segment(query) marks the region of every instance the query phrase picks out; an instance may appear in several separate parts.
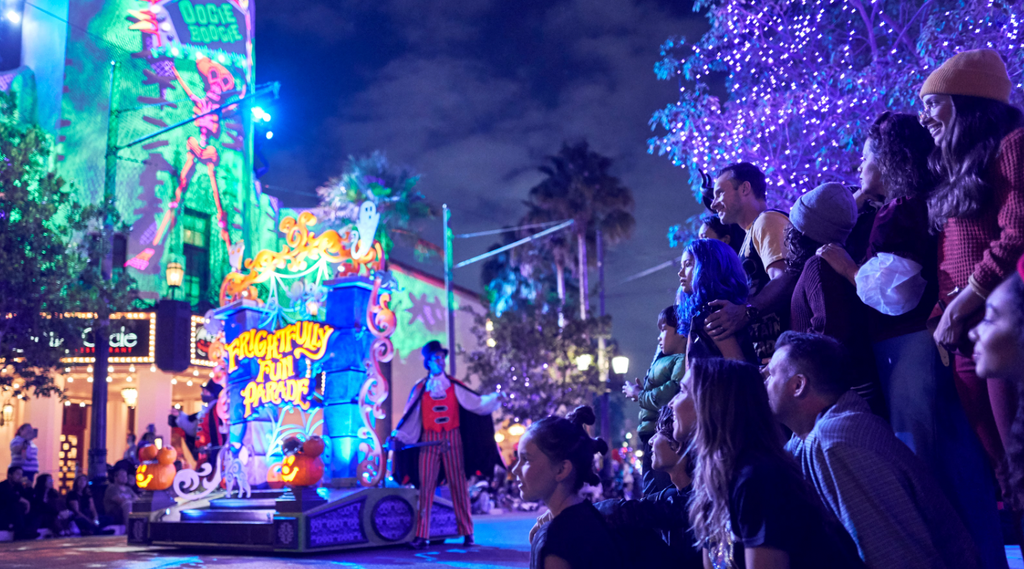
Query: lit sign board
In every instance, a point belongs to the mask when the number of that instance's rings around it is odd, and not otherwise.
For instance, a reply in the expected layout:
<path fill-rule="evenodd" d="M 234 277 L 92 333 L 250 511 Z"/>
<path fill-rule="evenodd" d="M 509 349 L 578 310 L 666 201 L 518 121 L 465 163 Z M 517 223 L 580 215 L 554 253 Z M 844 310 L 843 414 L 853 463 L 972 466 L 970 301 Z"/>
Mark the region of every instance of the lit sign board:
<path fill-rule="evenodd" d="M 245 331 L 227 346 L 229 374 L 237 369 L 243 361 L 255 359 L 258 364 L 258 376 L 244 387 L 241 393 L 245 407 L 244 417 L 248 418 L 254 411 L 267 404 L 278 405 L 285 402 L 295 404 L 305 410 L 309 410 L 310 381 L 308 377 L 296 377 L 295 358 L 307 358 L 310 363 L 318 361 L 326 354 L 329 340 L 334 331 L 333 327 L 316 322 L 302 321 L 273 332 L 255 329 Z"/>
<path fill-rule="evenodd" d="M 151 363 L 155 361 L 155 345 L 156 317 L 155 313 L 145 312 L 143 313 L 116 313 L 111 315 L 109 326 L 109 363 Z M 82 331 L 82 345 L 74 351 L 72 355 L 61 359 L 63 363 L 95 363 L 95 335 L 92 326 L 85 326 Z M 63 340 L 51 339 L 51 345 L 61 345 Z M 84 319 L 91 315 L 82 315 Z"/>
<path fill-rule="evenodd" d="M 232 52 L 244 51 L 244 42 L 247 36 L 246 23 L 246 15 L 230 3 L 222 1 L 182 0 L 178 2 L 165 3 L 164 7 L 169 15 L 179 39 L 182 43 L 205 46 Z"/>
<path fill-rule="evenodd" d="M 217 335 L 212 334 L 205 328 L 205 317 L 192 315 L 191 319 L 190 348 L 190 364 L 207 367 L 215 367 L 223 354 L 223 345 Z"/>

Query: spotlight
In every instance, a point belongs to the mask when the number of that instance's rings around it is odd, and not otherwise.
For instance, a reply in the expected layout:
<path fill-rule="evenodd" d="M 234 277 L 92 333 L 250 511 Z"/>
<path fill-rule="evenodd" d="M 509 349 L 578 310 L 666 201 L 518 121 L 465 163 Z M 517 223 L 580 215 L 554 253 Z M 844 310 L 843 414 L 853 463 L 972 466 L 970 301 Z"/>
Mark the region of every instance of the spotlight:
<path fill-rule="evenodd" d="M 5 12 L 5 18 L 9 21 L 15 24 L 19 24 L 22 18 L 20 14 L 12 9 Z"/>
<path fill-rule="evenodd" d="M 267 131 L 266 136 L 266 137 L 268 140 L 273 138 L 273 131 Z"/>

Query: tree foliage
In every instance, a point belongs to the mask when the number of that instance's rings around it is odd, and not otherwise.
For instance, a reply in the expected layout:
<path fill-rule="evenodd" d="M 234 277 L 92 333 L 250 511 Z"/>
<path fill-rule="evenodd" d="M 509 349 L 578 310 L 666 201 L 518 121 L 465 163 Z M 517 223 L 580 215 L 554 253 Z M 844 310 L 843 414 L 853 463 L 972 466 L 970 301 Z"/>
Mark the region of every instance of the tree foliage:
<path fill-rule="evenodd" d="M 711 28 L 697 43 L 688 44 L 683 38 L 671 38 L 664 43 L 655 71 L 660 79 L 677 79 L 680 83 L 679 101 L 654 113 L 650 123 L 661 134 L 649 140 L 649 151 L 667 155 L 676 165 L 688 167 L 695 189 L 700 181 L 698 169 L 710 172 L 735 162 L 748 161 L 760 166 L 769 178 L 769 206 L 787 208 L 800 193 L 828 181 L 855 183 L 861 148 L 869 125 L 885 110 L 915 113 L 919 108 L 917 91 L 928 74 L 949 57 L 963 50 L 985 47 L 996 49 L 1005 59 L 1014 85 L 1013 104 L 1023 103 L 1024 28 L 1018 3 L 983 0 L 765 0 L 699 0 L 693 9 L 706 12 Z M 725 96 L 714 93 L 724 76 Z"/>
<path fill-rule="evenodd" d="M 321 206 L 327 213 L 327 223 L 336 225 L 345 225 L 355 221 L 358 214 L 359 205 L 366 200 L 375 202 L 380 219 L 375 238 L 381 243 L 384 250 L 387 254 L 396 242 L 412 247 L 417 255 L 421 257 L 440 252 L 437 247 L 420 238 L 416 226 L 419 221 L 436 218 L 437 211 L 415 187 L 421 177 L 411 169 L 404 166 L 397 167 L 390 164 L 383 152 L 375 151 L 369 155 L 349 157 L 340 176 L 333 178 L 325 185 L 317 189 Z"/>
<path fill-rule="evenodd" d="M 510 398 L 500 410 L 501 418 L 516 421 L 536 420 L 552 414 L 563 414 L 581 404 L 591 404 L 595 394 L 601 392 L 597 366 L 592 364 L 587 370 L 578 370 L 577 357 L 588 353 L 596 363 L 596 336 L 610 325 L 609 319 L 569 320 L 561 330 L 555 311 L 543 311 L 529 305 L 523 309 L 506 311 L 499 316 L 477 316 L 473 330 L 481 349 L 466 354 L 469 375 L 479 377 L 483 391 L 498 390 L 509 394 Z"/>
<path fill-rule="evenodd" d="M 0 284 L 0 354 L 0 385 L 17 396 L 28 394 L 49 395 L 57 391 L 51 377 L 61 366 L 60 360 L 82 344 L 83 319 L 66 317 L 70 313 L 127 310 L 136 297 L 134 280 L 122 270 L 115 270 L 111 279 L 104 279 L 101 260 L 108 259 L 111 252 L 111 241 L 101 237 L 121 228 L 117 212 L 112 203 L 82 204 L 75 199 L 73 189 L 49 168 L 52 149 L 46 134 L 37 127 L 27 127 L 18 123 L 13 95 L 0 93 L 0 264 L 5 272 Z"/>

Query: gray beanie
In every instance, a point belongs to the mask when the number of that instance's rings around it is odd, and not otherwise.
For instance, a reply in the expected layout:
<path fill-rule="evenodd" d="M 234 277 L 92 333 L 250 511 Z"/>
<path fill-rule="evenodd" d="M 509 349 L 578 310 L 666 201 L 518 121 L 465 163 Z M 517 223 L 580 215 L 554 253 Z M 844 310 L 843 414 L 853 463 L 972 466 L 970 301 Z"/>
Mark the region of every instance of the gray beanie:
<path fill-rule="evenodd" d="M 835 183 L 826 183 L 800 196 L 791 208 L 790 221 L 795 228 L 812 239 L 823 244 L 834 243 L 844 244 L 855 226 L 857 217 L 857 207 L 852 192 L 841 184 Z"/>

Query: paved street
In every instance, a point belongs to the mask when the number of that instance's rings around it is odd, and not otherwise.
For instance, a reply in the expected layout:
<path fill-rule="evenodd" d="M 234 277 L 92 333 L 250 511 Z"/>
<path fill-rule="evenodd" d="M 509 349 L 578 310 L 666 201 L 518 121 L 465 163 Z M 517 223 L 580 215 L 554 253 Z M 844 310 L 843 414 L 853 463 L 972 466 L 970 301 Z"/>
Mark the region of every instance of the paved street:
<path fill-rule="evenodd" d="M 269 569 L 281 567 L 298 567 L 331 566 L 356 569 L 414 568 L 457 568 L 496 569 L 527 566 L 529 561 L 527 536 L 535 518 L 533 514 L 519 513 L 499 516 L 479 516 L 475 518 L 477 545 L 467 549 L 455 543 L 414 552 L 404 547 L 329 553 L 323 555 L 274 557 L 267 555 L 247 555 L 234 553 L 127 546 L 123 536 L 60 539 L 30 542 L 0 543 L 0 565 L 5 569 L 203 569 L 209 567 L 240 569 Z M 1010 569 L 1024 569 L 1024 560 L 1018 547 L 1006 547 Z"/>
<path fill-rule="evenodd" d="M 292 567 L 333 565 L 342 568 L 364 569 L 403 568 L 468 568 L 493 569 L 528 566 L 529 560 L 528 533 L 535 520 L 535 513 L 518 513 L 498 516 L 478 516 L 474 518 L 477 545 L 465 549 L 457 542 L 416 552 L 403 547 L 328 553 L 311 556 L 272 557 L 268 555 L 248 555 L 233 553 L 127 546 L 123 536 L 58 539 L 28 542 L 0 543 L 0 565 L 5 569 L 89 569 L 114 568 L 139 569 L 199 569 L 207 567 L 229 567 L 233 569 L 266 569 L 278 567 Z"/>

